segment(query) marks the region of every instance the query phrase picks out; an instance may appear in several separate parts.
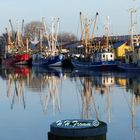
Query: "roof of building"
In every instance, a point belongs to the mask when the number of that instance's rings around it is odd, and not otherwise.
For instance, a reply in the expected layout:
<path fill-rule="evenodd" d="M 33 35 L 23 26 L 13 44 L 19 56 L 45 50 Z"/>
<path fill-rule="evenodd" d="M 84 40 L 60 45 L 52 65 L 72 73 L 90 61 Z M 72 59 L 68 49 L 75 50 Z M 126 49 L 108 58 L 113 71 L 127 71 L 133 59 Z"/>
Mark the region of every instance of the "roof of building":
<path fill-rule="evenodd" d="M 119 41 L 113 44 L 113 48 L 117 48 L 124 44 L 126 42 L 124 41 Z"/>
<path fill-rule="evenodd" d="M 66 48 L 77 48 L 81 47 L 81 43 L 79 42 L 76 43 L 67 45 Z"/>

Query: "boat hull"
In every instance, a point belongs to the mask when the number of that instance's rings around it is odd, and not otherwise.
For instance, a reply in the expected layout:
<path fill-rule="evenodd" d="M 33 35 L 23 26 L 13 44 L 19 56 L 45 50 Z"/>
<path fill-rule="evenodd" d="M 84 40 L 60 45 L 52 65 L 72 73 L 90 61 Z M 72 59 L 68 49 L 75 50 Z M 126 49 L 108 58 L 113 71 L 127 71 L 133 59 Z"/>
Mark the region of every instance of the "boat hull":
<path fill-rule="evenodd" d="M 129 72 L 140 72 L 140 66 L 138 66 L 135 64 L 131 64 L 119 63 L 118 65 L 118 69 L 121 70 Z"/>
<path fill-rule="evenodd" d="M 84 61 L 83 61 L 72 59 L 72 61 L 71 61 L 74 67 L 78 68 L 89 69 L 94 69 L 98 70 L 96 69 L 103 70 L 116 70 L 117 68 L 117 63 L 114 61 L 108 61 L 94 62 L 86 61 L 88 62 Z"/>
<path fill-rule="evenodd" d="M 29 64 L 29 63 L 31 60 L 31 56 L 28 54 L 19 54 L 12 56 L 8 58 L 2 60 L 2 64 L 7 65 L 25 65 Z"/>
<path fill-rule="evenodd" d="M 48 58 L 43 57 L 36 59 L 38 58 L 34 58 L 32 61 L 32 65 L 35 66 L 43 66 L 50 67 L 57 66 L 61 66 L 62 64 L 62 62 L 64 59 L 63 55 L 59 54 L 59 55 L 52 56 L 46 57 Z"/>

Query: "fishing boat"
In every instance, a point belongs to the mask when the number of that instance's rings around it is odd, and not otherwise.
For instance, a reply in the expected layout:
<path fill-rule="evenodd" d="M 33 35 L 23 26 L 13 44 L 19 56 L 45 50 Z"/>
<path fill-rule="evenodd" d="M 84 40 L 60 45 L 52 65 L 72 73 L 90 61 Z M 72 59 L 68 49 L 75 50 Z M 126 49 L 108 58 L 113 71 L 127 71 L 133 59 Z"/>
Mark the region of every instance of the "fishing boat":
<path fill-rule="evenodd" d="M 31 60 L 31 56 L 30 55 L 25 53 L 26 54 L 18 54 L 12 55 L 3 59 L 2 63 L 5 65 L 25 65 L 29 64 Z"/>
<path fill-rule="evenodd" d="M 96 53 L 89 58 L 89 60 L 82 59 L 80 58 L 76 58 L 72 59 L 72 64 L 75 66 L 73 67 L 82 68 L 96 69 L 105 70 L 111 70 L 116 69 L 116 63 L 113 59 L 114 55 L 112 52 L 100 52 Z M 106 59 L 104 58 L 105 56 L 109 58 Z"/>
<path fill-rule="evenodd" d="M 64 61 L 64 56 L 60 53 L 59 46 L 57 40 L 58 31 L 59 25 L 59 18 L 54 18 L 52 21 L 51 25 L 51 29 L 46 28 L 46 25 L 44 21 L 43 22 L 45 30 L 45 33 L 42 33 L 41 37 L 40 35 L 40 51 L 38 53 L 34 54 L 33 53 L 32 61 L 32 65 L 35 66 L 43 66 L 48 67 L 57 66 L 61 66 L 62 64 L 63 59 Z M 47 38 L 47 42 L 48 42 L 44 49 L 42 47 L 42 38 L 43 36 Z M 46 30 L 48 29 L 49 31 Z"/>
<path fill-rule="evenodd" d="M 118 65 L 118 68 L 121 70 L 129 72 L 140 72 L 140 65 L 135 63 L 128 63 L 130 64 L 120 62 Z"/>
<path fill-rule="evenodd" d="M 73 66 L 79 68 L 83 68 L 88 69 L 86 68 L 93 69 L 110 70 L 111 70 L 115 69 L 117 65 L 116 64 L 114 54 L 112 47 L 109 43 L 108 34 L 107 35 L 105 38 L 104 36 L 102 40 L 94 40 L 93 36 L 92 34 L 92 39 L 90 39 L 89 26 L 88 18 L 86 15 L 85 28 L 81 28 L 82 33 L 82 43 L 81 45 L 83 46 L 83 54 L 80 55 L 80 57 L 76 57 L 72 58 L 71 63 L 72 61 Z M 98 14 L 97 12 L 95 17 L 94 24 L 94 29 L 92 30 L 95 30 L 95 26 Z M 81 27 L 83 27 L 82 20 L 82 15 L 80 12 L 80 15 Z M 107 27 L 107 31 L 108 29 L 110 27 Z M 85 38 L 83 38 L 84 37 L 85 35 Z"/>
<path fill-rule="evenodd" d="M 23 37 L 24 19 L 22 22 L 22 29 L 21 29 L 22 31 L 19 30 L 19 27 L 16 32 L 13 30 L 13 26 L 11 20 L 9 20 L 11 28 L 11 31 L 8 31 L 7 27 L 6 30 L 6 40 L 5 53 L 4 57 L 2 61 L 2 64 L 7 65 L 14 65 L 29 64 L 31 61 L 31 56 L 29 52 L 28 45 L 28 39 Z"/>
<path fill-rule="evenodd" d="M 130 10 L 131 14 L 131 30 L 130 45 L 132 47 L 132 51 L 128 52 L 126 52 L 125 57 L 125 58 L 124 62 L 119 62 L 118 64 L 118 68 L 121 70 L 131 72 L 140 72 L 140 49 L 139 36 L 133 34 L 136 34 L 135 24 L 137 23 L 134 19 L 134 18 L 136 15 L 136 11 L 137 11 L 134 5 L 134 4 L 133 2 L 133 6 Z"/>
<path fill-rule="evenodd" d="M 119 70 L 123 71 L 132 72 L 140 72 L 140 56 L 139 58 L 140 50 L 140 46 L 134 45 L 133 47 L 133 51 L 129 52 L 126 53 L 125 57 L 125 61 L 123 62 L 119 62 L 118 65 Z"/>
<path fill-rule="evenodd" d="M 52 54 L 48 56 L 47 55 L 45 56 L 42 54 L 33 54 L 32 65 L 35 66 L 44 66 L 48 67 L 55 66 L 61 66 L 62 64 L 62 62 L 64 58 L 62 54 L 58 54 L 52 55 Z"/>

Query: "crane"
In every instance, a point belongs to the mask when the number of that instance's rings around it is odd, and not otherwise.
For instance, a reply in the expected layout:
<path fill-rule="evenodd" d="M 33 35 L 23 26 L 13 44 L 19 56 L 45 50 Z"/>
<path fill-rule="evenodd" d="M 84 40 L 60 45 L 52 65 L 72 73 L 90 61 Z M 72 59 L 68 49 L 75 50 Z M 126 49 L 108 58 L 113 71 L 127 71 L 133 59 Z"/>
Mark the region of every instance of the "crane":
<path fill-rule="evenodd" d="M 13 26 L 10 18 L 9 21 L 11 29 L 11 32 L 12 36 L 11 34 L 12 40 L 13 41 L 15 37 Z"/>
<path fill-rule="evenodd" d="M 92 37 L 92 41 L 94 38 L 94 34 L 96 25 L 97 19 L 97 18 L 99 14 L 100 13 L 96 12 L 95 18 L 93 26 Z"/>
<path fill-rule="evenodd" d="M 83 20 L 82 16 L 82 12 L 80 12 L 80 18 L 81 30 L 81 41 L 83 41 L 84 32 L 83 31 L 83 24 L 82 20 Z"/>
<path fill-rule="evenodd" d="M 24 29 L 24 20 L 23 18 L 22 23 L 21 34 L 23 37 Z"/>

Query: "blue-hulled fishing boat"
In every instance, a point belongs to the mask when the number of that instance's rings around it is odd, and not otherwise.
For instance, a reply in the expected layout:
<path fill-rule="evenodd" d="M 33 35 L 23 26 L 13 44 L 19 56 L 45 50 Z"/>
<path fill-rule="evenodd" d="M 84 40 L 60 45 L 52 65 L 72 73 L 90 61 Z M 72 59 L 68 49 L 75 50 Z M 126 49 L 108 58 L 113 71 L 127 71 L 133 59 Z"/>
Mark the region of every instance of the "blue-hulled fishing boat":
<path fill-rule="evenodd" d="M 83 54 L 82 54 L 78 57 L 73 57 L 71 61 L 74 67 L 80 68 L 91 69 L 111 70 L 115 69 L 117 68 L 117 64 L 115 60 L 114 53 L 111 44 L 109 44 L 108 34 L 101 39 L 103 40 L 94 40 L 93 36 L 92 34 L 92 38 L 90 38 L 89 25 L 88 17 L 86 17 L 85 25 L 83 26 L 86 28 L 82 29 L 81 28 L 82 33 L 82 44 L 80 45 L 83 45 Z M 94 29 L 95 28 L 95 24 L 97 19 L 98 13 L 96 13 L 94 25 Z M 82 19 L 82 15 L 80 12 L 80 19 Z M 107 28 L 108 31 L 109 29 L 109 27 L 105 27 Z M 83 27 L 82 23 L 81 21 L 81 26 Z M 84 39 L 83 37 L 84 35 L 85 37 Z"/>
<path fill-rule="evenodd" d="M 84 59 L 80 58 L 76 58 L 76 57 L 71 60 L 72 63 L 74 67 L 80 68 L 93 69 L 107 70 L 111 70 L 116 69 L 117 65 L 116 61 L 114 59 L 114 53 L 110 52 L 99 52 L 94 54 L 90 57 L 90 58 L 86 60 L 87 59 L 82 58 Z"/>
<path fill-rule="evenodd" d="M 55 18 L 52 20 L 51 29 L 50 28 L 48 32 L 46 29 L 46 26 L 44 22 L 43 22 L 45 30 L 45 33 L 40 36 L 40 52 L 39 52 L 35 54 L 33 54 L 32 61 L 32 65 L 35 66 L 43 66 L 48 67 L 57 66 L 61 66 L 62 64 L 63 59 L 64 61 L 64 56 L 60 53 L 59 48 L 59 46 L 57 42 L 57 38 L 59 25 L 59 18 Z M 46 47 L 44 48 L 46 49 L 42 49 L 42 40 L 43 36 L 46 37 L 48 42 Z"/>
<path fill-rule="evenodd" d="M 33 57 L 32 65 L 35 66 L 47 66 L 45 67 L 54 66 L 61 66 L 62 64 L 63 59 L 64 61 L 64 56 L 61 54 L 57 54 L 53 56 L 54 55 L 49 56 L 45 56 L 41 54 L 34 54 Z"/>

